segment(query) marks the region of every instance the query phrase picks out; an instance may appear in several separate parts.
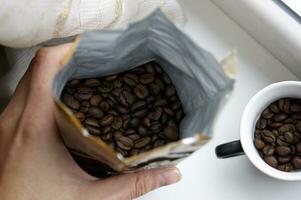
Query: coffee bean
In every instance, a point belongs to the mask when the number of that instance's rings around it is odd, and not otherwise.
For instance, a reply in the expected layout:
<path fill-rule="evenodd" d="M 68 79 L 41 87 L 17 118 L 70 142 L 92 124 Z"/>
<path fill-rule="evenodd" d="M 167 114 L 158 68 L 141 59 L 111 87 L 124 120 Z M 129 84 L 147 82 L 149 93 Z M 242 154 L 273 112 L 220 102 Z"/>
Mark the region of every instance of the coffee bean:
<path fill-rule="evenodd" d="M 275 148 L 274 147 L 270 145 L 266 145 L 263 149 L 262 151 L 265 156 L 269 156 L 273 155 L 274 151 L 275 153 Z"/>
<path fill-rule="evenodd" d="M 111 124 L 112 128 L 114 128 L 116 130 L 120 129 L 122 126 L 123 121 L 121 117 L 117 116 L 116 116 Z"/>
<path fill-rule="evenodd" d="M 114 116 L 118 116 L 119 114 L 116 110 L 112 109 L 111 109 L 107 111 L 107 113 L 113 115 Z M 124 116 L 124 115 L 123 114 L 123 116 Z"/>
<path fill-rule="evenodd" d="M 105 126 L 102 130 L 103 134 L 106 134 L 111 131 L 111 127 L 109 126 Z"/>
<path fill-rule="evenodd" d="M 128 73 L 124 75 L 123 80 L 126 84 L 132 87 L 136 86 L 138 84 L 139 80 L 138 76 L 134 75 L 136 74 L 130 73 Z"/>
<path fill-rule="evenodd" d="M 90 105 L 88 101 L 83 101 L 80 106 L 80 112 L 87 113 L 89 109 Z"/>
<path fill-rule="evenodd" d="M 109 76 L 108 76 L 104 78 L 105 81 L 109 81 L 110 82 L 115 80 L 119 77 L 118 76 L 117 74 Z"/>
<path fill-rule="evenodd" d="M 292 124 L 285 124 L 281 126 L 278 130 L 280 133 L 291 132 L 295 132 L 295 126 Z"/>
<path fill-rule="evenodd" d="M 267 120 L 263 118 L 261 118 L 257 121 L 256 126 L 256 128 L 259 129 L 265 129 L 267 125 Z"/>
<path fill-rule="evenodd" d="M 114 119 L 113 115 L 107 115 L 101 119 L 100 124 L 103 126 L 107 126 L 111 124 L 114 120 Z"/>
<path fill-rule="evenodd" d="M 288 117 L 288 115 L 284 113 L 282 113 L 274 115 L 273 119 L 275 120 L 273 121 L 280 122 L 284 120 Z"/>
<path fill-rule="evenodd" d="M 268 130 L 263 130 L 262 133 L 262 139 L 266 142 L 271 144 L 275 143 L 276 139 L 276 138 L 272 132 Z"/>
<path fill-rule="evenodd" d="M 289 156 L 283 157 L 279 156 L 278 159 L 279 163 L 286 163 L 290 161 L 291 159 L 291 157 Z"/>
<path fill-rule="evenodd" d="M 103 112 L 107 112 L 110 108 L 110 106 L 108 102 L 106 101 L 102 101 L 99 105 L 99 106 Z"/>
<path fill-rule="evenodd" d="M 261 139 L 257 138 L 255 140 L 254 138 L 254 143 L 256 148 L 258 149 L 262 149 L 265 145 L 265 144 Z"/>
<path fill-rule="evenodd" d="M 290 107 L 290 111 L 293 112 L 301 112 L 301 105 L 299 104 L 291 104 Z"/>
<path fill-rule="evenodd" d="M 291 152 L 291 151 L 290 147 L 286 146 L 277 146 L 276 149 L 276 153 L 281 156 L 285 156 L 290 154 Z"/>
<path fill-rule="evenodd" d="M 157 140 L 153 143 L 154 148 L 161 146 L 165 144 L 165 141 L 161 139 Z"/>
<path fill-rule="evenodd" d="M 146 146 L 146 145 L 150 143 L 151 139 L 150 137 L 144 137 L 142 138 L 141 138 L 135 141 L 135 146 L 134 144 L 135 148 L 142 148 Z"/>
<path fill-rule="evenodd" d="M 174 113 L 173 112 L 170 108 L 166 107 L 163 109 L 166 114 L 170 116 L 173 116 Z"/>
<path fill-rule="evenodd" d="M 113 134 L 113 136 L 115 140 L 119 140 L 119 138 L 123 136 L 122 132 L 120 131 L 115 131 Z"/>
<path fill-rule="evenodd" d="M 285 132 L 283 135 L 286 142 L 289 143 L 293 143 L 294 141 L 294 134 L 293 134 L 290 132 Z"/>
<path fill-rule="evenodd" d="M 100 127 L 99 123 L 98 123 L 97 119 L 93 118 L 86 118 L 85 120 L 85 124 L 90 126 L 99 127 Z"/>
<path fill-rule="evenodd" d="M 97 88 L 98 91 L 102 93 L 106 93 L 111 92 L 111 91 L 113 88 L 113 84 L 109 82 L 101 82 L 99 86 Z"/>
<path fill-rule="evenodd" d="M 141 99 L 142 99 L 146 98 L 149 94 L 149 92 L 147 88 L 143 85 L 142 84 L 138 84 L 134 89 L 134 92 L 137 97 Z"/>
<path fill-rule="evenodd" d="M 141 118 L 146 116 L 148 113 L 149 112 L 148 109 L 141 109 L 143 110 L 139 110 L 133 113 L 133 117 L 137 117 Z"/>
<path fill-rule="evenodd" d="M 178 139 L 178 129 L 176 127 L 172 126 L 166 126 L 168 127 L 164 128 L 163 134 L 169 139 L 174 141 Z"/>
<path fill-rule="evenodd" d="M 151 63 L 148 63 L 144 65 L 145 71 L 149 73 L 154 74 L 155 73 L 155 69 Z"/>
<path fill-rule="evenodd" d="M 281 110 L 287 113 L 291 112 L 290 111 L 290 101 L 287 99 L 281 99 L 278 101 L 278 105 L 280 109 Z"/>
<path fill-rule="evenodd" d="M 148 132 L 146 128 L 142 126 L 139 126 L 138 128 L 138 132 L 141 136 L 145 136 L 149 133 Z"/>
<path fill-rule="evenodd" d="M 85 114 L 81 112 L 78 112 L 74 113 L 74 116 L 81 121 L 83 121 L 85 118 Z"/>
<path fill-rule="evenodd" d="M 122 87 L 122 83 L 121 80 L 117 79 L 118 80 L 114 80 L 113 83 L 113 87 L 116 88 Z"/>
<path fill-rule="evenodd" d="M 176 91 L 174 87 L 172 85 L 168 85 L 166 89 L 165 90 L 165 94 L 167 97 L 171 97 L 171 96 L 175 95 Z"/>
<path fill-rule="evenodd" d="M 175 102 L 171 104 L 171 109 L 175 111 L 176 110 L 180 109 L 181 105 L 182 104 L 178 101 Z"/>
<path fill-rule="evenodd" d="M 277 168 L 278 163 L 277 159 L 273 156 L 265 156 L 264 159 L 266 163 L 275 168 L 276 166 Z"/>
<path fill-rule="evenodd" d="M 79 86 L 77 89 L 77 91 L 79 94 L 83 94 L 92 93 L 93 91 L 93 89 L 88 87 L 83 86 Z"/>
<path fill-rule="evenodd" d="M 292 163 L 293 167 L 294 165 L 294 168 L 299 169 L 301 168 L 301 158 L 299 156 L 295 156 L 294 158 L 293 156 Z"/>
<path fill-rule="evenodd" d="M 98 136 L 101 135 L 101 130 L 98 128 L 94 126 L 91 126 L 87 125 L 86 128 L 90 134 Z"/>
<path fill-rule="evenodd" d="M 164 91 L 165 90 L 165 86 L 163 82 L 163 81 L 158 78 L 156 78 L 154 83 L 160 88 L 160 91 Z"/>
<path fill-rule="evenodd" d="M 100 81 L 97 79 L 89 79 L 85 80 L 83 85 L 87 87 L 96 87 L 101 85 Z"/>
<path fill-rule="evenodd" d="M 125 114 L 129 112 L 129 108 L 126 107 L 121 105 L 116 105 L 115 107 L 119 113 L 124 114 Z"/>
<path fill-rule="evenodd" d="M 148 117 L 144 117 L 142 121 L 143 125 L 146 127 L 150 127 L 151 125 L 150 119 Z"/>
<path fill-rule="evenodd" d="M 93 117 L 95 118 L 99 118 L 98 119 L 103 117 L 104 115 L 103 111 L 99 108 L 97 107 L 90 107 L 88 111 L 88 114 Z"/>
<path fill-rule="evenodd" d="M 277 145 L 283 146 L 287 146 L 290 144 L 288 143 L 287 143 L 284 137 L 285 136 L 278 136 L 276 142 Z"/>
<path fill-rule="evenodd" d="M 69 107 L 73 109 L 78 110 L 80 108 L 80 104 L 79 101 L 78 101 L 72 96 L 66 93 L 63 95 L 62 102 L 63 100 L 63 104 L 64 103 Z"/>
<path fill-rule="evenodd" d="M 136 134 L 131 134 L 133 135 L 128 135 L 128 137 L 134 141 L 138 140 L 140 137 L 140 135 Z"/>
<path fill-rule="evenodd" d="M 269 126 L 272 128 L 278 128 L 284 124 L 280 122 L 272 122 L 274 123 L 270 123 Z"/>
<path fill-rule="evenodd" d="M 136 117 L 135 117 L 131 119 L 130 122 L 129 121 L 131 127 L 136 128 L 138 127 L 140 123 L 140 119 Z"/>
<path fill-rule="evenodd" d="M 165 124 L 167 122 L 168 118 L 167 114 L 165 113 L 163 113 L 160 120 L 162 124 Z M 178 121 L 177 118 L 176 116 L 176 121 Z"/>
<path fill-rule="evenodd" d="M 123 136 L 121 136 L 121 138 L 120 136 L 116 142 L 117 146 L 124 150 L 130 150 L 134 145 L 133 139 L 132 141 L 130 138 Z"/>
<path fill-rule="evenodd" d="M 273 111 L 272 113 L 271 110 L 268 108 L 264 110 L 262 114 L 262 116 L 263 118 L 268 119 L 272 118 L 274 115 Z"/>
<path fill-rule="evenodd" d="M 102 101 L 102 97 L 99 95 L 93 95 L 90 100 L 91 107 L 92 106 L 98 106 L 101 101 Z"/>
<path fill-rule="evenodd" d="M 69 81 L 67 84 L 67 86 L 72 87 L 78 86 L 79 85 L 81 81 L 77 79 L 76 79 Z"/>
<path fill-rule="evenodd" d="M 143 84 L 149 84 L 153 82 L 155 78 L 154 74 L 150 73 L 148 74 L 144 74 L 140 76 L 140 82 Z"/>
<path fill-rule="evenodd" d="M 155 107 L 159 107 L 166 106 L 168 102 L 167 101 L 166 99 L 159 99 L 155 101 L 154 104 Z"/>
<path fill-rule="evenodd" d="M 101 138 L 105 141 L 111 141 L 112 139 L 112 133 L 111 132 L 107 132 L 107 133 L 101 135 Z"/>
<path fill-rule="evenodd" d="M 157 107 L 156 109 L 155 107 L 155 110 L 151 112 L 148 116 L 149 119 L 154 120 L 159 120 L 162 114 L 162 108 L 161 107 Z"/>
<path fill-rule="evenodd" d="M 301 153 L 301 143 L 298 143 L 294 146 L 296 147 L 296 151 L 299 153 Z"/>
<path fill-rule="evenodd" d="M 140 100 L 138 101 L 137 101 L 132 105 L 131 110 L 134 111 L 138 109 L 143 108 L 145 105 L 146 107 L 146 102 L 141 100 Z"/>
<path fill-rule="evenodd" d="M 160 85 L 158 85 L 154 83 L 153 83 L 148 86 L 150 90 L 150 92 L 151 94 L 156 96 L 157 95 L 161 92 L 161 90 L 159 86 Z"/>
<path fill-rule="evenodd" d="M 272 103 L 269 108 L 270 108 L 271 111 L 275 113 L 279 113 L 280 111 L 280 110 L 277 103 Z"/>

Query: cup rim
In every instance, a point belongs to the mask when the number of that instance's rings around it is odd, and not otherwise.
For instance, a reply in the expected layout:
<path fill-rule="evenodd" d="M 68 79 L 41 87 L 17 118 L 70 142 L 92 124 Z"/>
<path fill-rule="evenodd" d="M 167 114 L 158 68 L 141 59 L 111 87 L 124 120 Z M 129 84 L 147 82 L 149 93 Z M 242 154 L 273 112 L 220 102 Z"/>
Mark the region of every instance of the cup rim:
<path fill-rule="evenodd" d="M 259 91 L 250 99 L 245 108 L 242 115 L 240 125 L 240 140 L 244 151 L 246 155 L 253 165 L 262 172 L 271 177 L 282 180 L 291 181 L 297 181 L 301 180 L 301 171 L 293 172 L 284 172 L 274 168 L 265 163 L 263 159 L 259 156 L 258 152 L 253 143 L 253 138 L 250 142 L 250 137 L 245 137 L 245 134 L 251 132 L 251 134 L 254 134 L 253 131 L 245 131 L 249 126 L 249 116 L 250 111 L 256 108 L 256 104 L 258 101 L 262 101 L 262 97 L 275 90 L 275 89 L 279 89 L 283 87 L 289 87 L 296 86 L 301 88 L 301 82 L 295 81 L 284 81 L 280 82 L 274 83 L 265 87 Z M 279 94 L 278 99 L 286 97 Z M 266 102 L 268 105 L 273 102 L 272 101 Z M 255 118 L 251 120 L 256 120 Z M 261 108 L 257 108 L 258 110 Z"/>

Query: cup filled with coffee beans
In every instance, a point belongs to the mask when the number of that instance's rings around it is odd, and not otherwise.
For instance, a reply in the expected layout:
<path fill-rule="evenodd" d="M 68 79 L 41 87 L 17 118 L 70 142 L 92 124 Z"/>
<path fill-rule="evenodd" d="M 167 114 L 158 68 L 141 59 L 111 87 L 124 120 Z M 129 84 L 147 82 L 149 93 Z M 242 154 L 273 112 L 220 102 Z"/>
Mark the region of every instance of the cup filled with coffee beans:
<path fill-rule="evenodd" d="M 236 141 L 220 145 L 216 147 L 216 153 L 219 158 L 226 158 L 246 154 L 249 159 L 259 170 L 272 177 L 283 180 L 294 181 L 301 180 L 301 82 L 293 81 L 285 81 L 270 85 L 258 92 L 248 103 L 243 113 L 240 126 L 240 141 Z"/>
<path fill-rule="evenodd" d="M 199 149 L 211 138 L 213 133 L 212 129 L 214 120 L 226 97 L 231 92 L 234 82 L 229 73 L 234 71 L 227 69 L 233 63 L 232 56 L 225 60 L 225 69 L 220 65 L 210 53 L 198 47 L 183 33 L 174 26 L 159 10 L 149 17 L 132 25 L 127 30 L 106 32 L 97 31 L 85 33 L 77 38 L 72 49 L 64 61 L 65 65 L 55 78 L 53 84 L 53 96 L 58 108 L 55 113 L 58 126 L 63 140 L 74 159 L 83 169 L 92 175 L 99 177 L 106 177 L 121 173 L 127 173 L 144 168 L 148 168 L 177 163 Z"/>

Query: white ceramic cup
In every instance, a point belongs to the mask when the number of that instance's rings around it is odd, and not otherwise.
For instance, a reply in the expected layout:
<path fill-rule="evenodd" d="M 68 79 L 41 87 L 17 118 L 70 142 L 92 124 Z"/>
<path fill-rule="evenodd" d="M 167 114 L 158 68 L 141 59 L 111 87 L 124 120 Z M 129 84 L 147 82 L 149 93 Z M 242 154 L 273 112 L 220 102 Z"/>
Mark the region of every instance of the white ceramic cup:
<path fill-rule="evenodd" d="M 261 90 L 252 97 L 245 108 L 241 119 L 240 126 L 240 141 L 235 141 L 217 146 L 216 149 L 216 155 L 220 158 L 226 158 L 235 156 L 245 154 L 253 164 L 254 166 L 264 173 L 268 175 L 277 179 L 289 181 L 296 181 L 301 180 L 301 171 L 288 172 L 284 172 L 276 169 L 268 165 L 260 156 L 258 152 L 253 143 L 254 133 L 256 123 L 261 114 L 263 110 L 273 102 L 281 98 L 291 97 L 292 98 L 301 98 L 301 82 L 295 81 L 284 81 L 269 85 Z"/>

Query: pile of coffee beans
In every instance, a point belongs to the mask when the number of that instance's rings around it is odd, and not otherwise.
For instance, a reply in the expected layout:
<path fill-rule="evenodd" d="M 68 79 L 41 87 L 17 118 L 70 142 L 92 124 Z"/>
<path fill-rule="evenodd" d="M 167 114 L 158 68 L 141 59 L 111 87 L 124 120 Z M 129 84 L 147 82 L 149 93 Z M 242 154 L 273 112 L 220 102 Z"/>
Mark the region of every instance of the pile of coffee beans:
<path fill-rule="evenodd" d="M 179 124 L 183 116 L 183 110 L 175 89 L 169 77 L 157 63 L 152 62 L 122 73 L 100 78 L 81 79 L 72 80 L 67 83 L 62 94 L 62 101 L 73 111 L 75 116 L 80 120 L 89 133 L 99 137 L 117 151 L 126 157 L 141 153 L 179 139 Z"/>
<path fill-rule="evenodd" d="M 299 169 L 301 169 L 301 99 L 288 98 L 284 98 L 274 102 L 265 109 L 258 120 L 256 126 L 254 141 L 255 146 L 258 150 L 259 153 L 266 163 L 275 168 L 282 171 L 287 171 L 287 172 Z"/>

